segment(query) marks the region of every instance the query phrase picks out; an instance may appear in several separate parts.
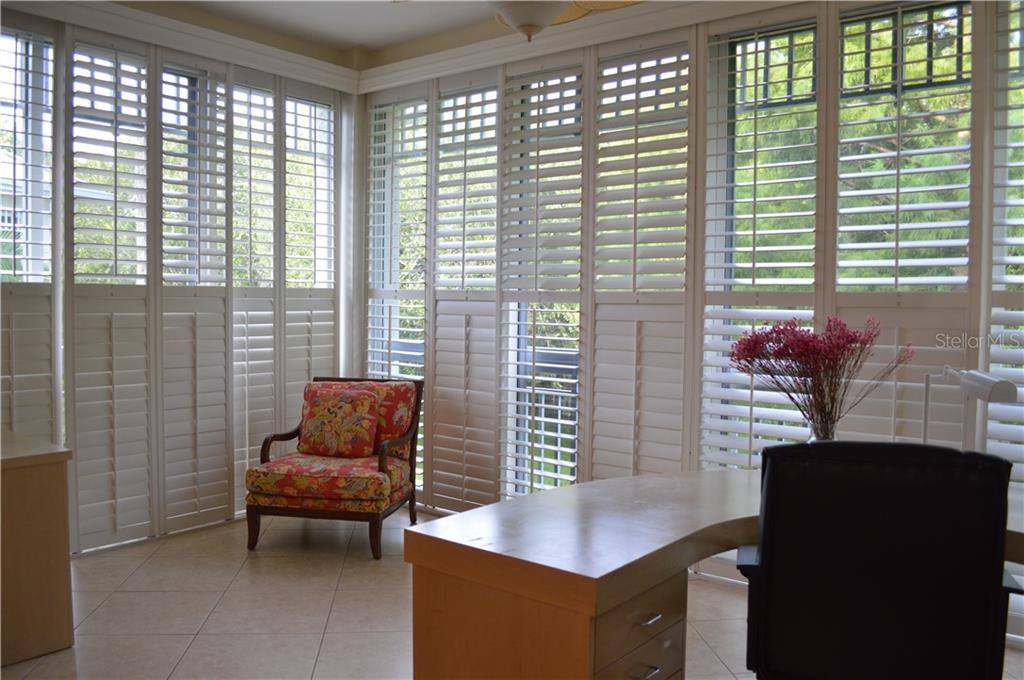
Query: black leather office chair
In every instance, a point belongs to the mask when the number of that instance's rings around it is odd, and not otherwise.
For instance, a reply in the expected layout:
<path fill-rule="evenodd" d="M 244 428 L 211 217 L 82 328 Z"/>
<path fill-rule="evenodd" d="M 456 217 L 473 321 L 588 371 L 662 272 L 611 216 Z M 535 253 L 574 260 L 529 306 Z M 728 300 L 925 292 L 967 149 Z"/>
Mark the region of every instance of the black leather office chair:
<path fill-rule="evenodd" d="M 759 545 L 741 548 L 737 566 L 749 580 L 747 665 L 762 680 L 859 680 L 997 680 L 1001 679 L 1009 592 L 1021 592 L 1003 569 L 1010 463 L 993 456 L 925 445 L 824 442 L 765 449 Z"/>

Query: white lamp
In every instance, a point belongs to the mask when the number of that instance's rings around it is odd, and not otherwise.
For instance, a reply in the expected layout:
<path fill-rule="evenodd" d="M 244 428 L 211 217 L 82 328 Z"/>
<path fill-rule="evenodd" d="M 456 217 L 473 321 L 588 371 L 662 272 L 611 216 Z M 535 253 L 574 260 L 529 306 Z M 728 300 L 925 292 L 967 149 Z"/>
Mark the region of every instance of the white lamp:
<path fill-rule="evenodd" d="M 1017 403 L 1017 387 L 1011 382 L 978 370 L 959 370 L 946 365 L 941 373 L 925 375 L 924 408 L 922 430 L 922 439 L 925 444 L 928 440 L 931 382 L 936 379 L 946 382 L 952 380 L 958 383 L 962 395 L 964 411 L 963 450 L 977 448 L 977 442 L 971 442 L 970 434 L 974 427 L 968 428 L 968 416 L 976 418 L 976 402 Z"/>

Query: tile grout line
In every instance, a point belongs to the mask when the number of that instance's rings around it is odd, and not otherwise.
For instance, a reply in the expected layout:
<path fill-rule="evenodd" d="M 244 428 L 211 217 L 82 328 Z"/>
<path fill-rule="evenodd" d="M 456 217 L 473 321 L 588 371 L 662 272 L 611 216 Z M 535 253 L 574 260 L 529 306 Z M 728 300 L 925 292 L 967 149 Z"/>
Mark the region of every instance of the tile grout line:
<path fill-rule="evenodd" d="M 319 662 L 319 658 L 322 652 L 331 616 L 333 612 L 334 603 L 337 597 L 338 589 L 342 575 L 349 557 L 349 553 L 354 535 L 354 531 L 349 531 L 348 539 L 345 545 L 345 555 L 342 561 L 342 566 L 338 574 L 338 578 L 335 583 L 335 587 L 332 593 L 331 601 L 324 624 L 324 629 L 321 634 L 321 640 L 317 652 L 315 656 L 310 675 L 310 680 L 315 676 Z"/>
<path fill-rule="evenodd" d="M 186 656 L 205 625 L 223 599 L 231 585 L 250 558 L 247 556 L 242 561 L 226 587 L 221 591 L 220 596 L 196 630 L 188 644 L 181 655 L 175 663 L 165 680 L 169 680 L 174 674 L 181 662 Z"/>

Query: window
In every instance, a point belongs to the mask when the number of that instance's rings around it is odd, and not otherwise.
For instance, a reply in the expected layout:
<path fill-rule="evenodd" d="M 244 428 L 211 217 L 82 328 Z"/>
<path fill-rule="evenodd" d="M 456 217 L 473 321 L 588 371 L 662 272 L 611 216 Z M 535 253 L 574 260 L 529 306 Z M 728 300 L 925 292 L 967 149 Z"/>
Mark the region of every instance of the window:
<path fill-rule="evenodd" d="M 577 471 L 578 421 L 579 305 L 554 303 L 510 303 L 503 308 L 502 334 L 501 391 L 503 458 L 502 495 L 511 496 L 575 483 Z"/>
<path fill-rule="evenodd" d="M 684 285 L 687 191 L 687 145 L 689 56 L 684 49 L 667 49 L 605 60 L 599 64 L 597 126 L 597 180 L 595 242 L 595 289 L 600 290 L 682 290 Z"/>
<path fill-rule="evenodd" d="M 0 282 L 50 282 L 52 262 L 52 198 L 53 48 L 47 39 L 5 29 L 0 42 L 0 144 L 2 174 L 0 178 Z"/>
<path fill-rule="evenodd" d="M 268 287 L 274 284 L 274 176 L 275 171 L 274 148 L 274 97 L 273 92 L 236 84 L 233 95 L 233 242 L 233 285 L 240 287 Z"/>
<path fill-rule="evenodd" d="M 442 96 L 438 106 L 437 151 L 438 155 L 436 213 L 435 275 L 437 288 L 491 289 L 495 287 L 496 254 L 497 130 L 497 89 L 485 88 Z"/>
<path fill-rule="evenodd" d="M 164 70 L 161 83 L 162 141 L 163 280 L 165 284 L 210 285 L 225 286 L 227 270 L 227 91 L 223 82 L 204 73 L 174 68 Z"/>
<path fill-rule="evenodd" d="M 147 58 L 124 51 L 80 44 L 74 52 L 72 69 L 73 207 L 73 245 L 75 282 L 145 285 L 147 270 L 147 82 Z"/>
<path fill-rule="evenodd" d="M 966 281 L 970 171 L 971 51 L 971 8 L 967 2 L 922 8 L 911 8 L 848 18 L 842 22 L 842 81 L 839 129 L 839 203 L 838 286 L 841 291 L 941 290 L 962 289 Z"/>
<path fill-rule="evenodd" d="M 287 286 L 307 288 L 334 288 L 334 240 L 335 222 L 334 189 L 334 121 L 333 107 L 290 97 L 285 101 L 285 146 L 286 160 L 285 183 L 285 271 Z"/>
<path fill-rule="evenodd" d="M 757 466 L 764 446 L 808 437 L 801 417 L 785 398 L 731 367 L 728 356 L 732 344 L 742 333 L 798 316 L 810 325 L 813 315 L 817 174 L 816 32 L 811 28 L 797 27 L 716 39 L 710 43 L 709 71 L 705 275 L 707 298 L 704 315 L 700 428 L 703 465 Z"/>

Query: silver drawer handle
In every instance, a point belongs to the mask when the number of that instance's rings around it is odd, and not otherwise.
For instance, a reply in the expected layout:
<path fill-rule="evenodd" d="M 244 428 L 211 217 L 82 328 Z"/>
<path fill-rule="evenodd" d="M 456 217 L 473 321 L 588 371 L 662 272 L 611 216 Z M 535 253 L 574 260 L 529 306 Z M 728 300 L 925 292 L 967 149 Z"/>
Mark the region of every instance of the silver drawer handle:
<path fill-rule="evenodd" d="M 658 675 L 662 671 L 661 667 L 657 666 L 649 666 L 647 671 L 644 675 L 640 676 L 632 676 L 634 680 L 650 680 Z"/>
<path fill-rule="evenodd" d="M 647 618 L 639 624 L 642 627 L 647 627 L 653 625 L 662 619 L 663 615 L 660 613 L 655 612 L 648 614 Z"/>

